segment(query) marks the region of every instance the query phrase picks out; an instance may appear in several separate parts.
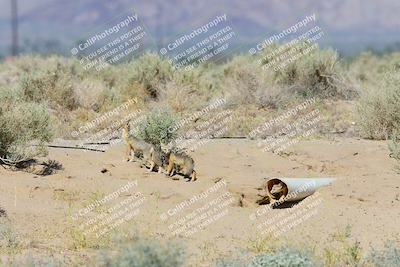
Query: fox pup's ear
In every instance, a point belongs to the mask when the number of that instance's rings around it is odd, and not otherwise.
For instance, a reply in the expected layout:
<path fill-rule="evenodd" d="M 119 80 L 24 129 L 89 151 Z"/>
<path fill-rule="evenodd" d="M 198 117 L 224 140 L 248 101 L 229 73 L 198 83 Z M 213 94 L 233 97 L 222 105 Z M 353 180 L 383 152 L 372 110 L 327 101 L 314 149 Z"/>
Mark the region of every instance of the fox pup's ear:
<path fill-rule="evenodd" d="M 174 147 L 173 143 L 171 142 L 167 144 L 160 143 L 162 151 L 166 153 L 172 152 L 172 151 Z"/>
<path fill-rule="evenodd" d="M 162 151 L 166 153 L 170 151 L 169 150 L 168 145 L 166 145 L 162 143 L 160 143 L 161 149 Z"/>

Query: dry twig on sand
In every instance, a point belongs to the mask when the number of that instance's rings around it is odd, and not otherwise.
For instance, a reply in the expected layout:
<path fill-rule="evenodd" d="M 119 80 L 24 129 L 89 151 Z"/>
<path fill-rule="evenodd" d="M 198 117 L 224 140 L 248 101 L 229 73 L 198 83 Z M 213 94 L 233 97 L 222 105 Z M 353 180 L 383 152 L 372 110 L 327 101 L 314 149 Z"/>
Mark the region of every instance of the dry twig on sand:
<path fill-rule="evenodd" d="M 4 168 L 4 165 L 9 166 L 12 170 L 29 172 L 30 173 L 35 173 L 33 174 L 44 176 L 54 174 L 57 170 L 61 170 L 63 169 L 62 164 L 54 160 L 43 161 L 39 161 L 34 159 L 28 159 L 16 161 L 13 161 L 6 159 L 0 157 L 0 166 L 1 164 Z"/>

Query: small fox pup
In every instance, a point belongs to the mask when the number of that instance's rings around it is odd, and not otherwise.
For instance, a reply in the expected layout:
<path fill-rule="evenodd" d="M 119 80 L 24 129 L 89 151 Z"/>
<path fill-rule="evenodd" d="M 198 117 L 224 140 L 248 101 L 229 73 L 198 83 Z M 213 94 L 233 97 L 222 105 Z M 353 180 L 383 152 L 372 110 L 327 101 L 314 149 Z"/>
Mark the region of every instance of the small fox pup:
<path fill-rule="evenodd" d="M 172 150 L 169 146 L 168 148 L 162 147 L 162 148 L 166 154 L 166 156 L 168 164 L 166 172 L 171 178 L 175 173 L 181 174 L 186 178 L 190 178 L 190 181 L 196 181 L 197 179 L 197 174 L 195 170 L 194 169 L 194 160 L 188 155 L 182 152 L 174 152 L 170 150 Z"/>
<path fill-rule="evenodd" d="M 283 200 L 287 194 L 288 193 L 288 189 L 286 185 L 282 182 L 280 182 L 275 184 L 274 184 L 269 192 L 270 203 L 272 206 L 275 202 L 279 202 Z"/>
<path fill-rule="evenodd" d="M 150 171 L 152 171 L 156 168 L 158 168 L 158 171 L 161 172 L 164 165 L 164 163 L 161 151 L 157 150 L 154 145 L 148 143 L 138 138 L 129 135 L 130 129 L 129 120 L 124 126 L 122 132 L 122 136 L 126 144 L 126 161 L 134 161 L 134 157 L 139 158 L 139 155 L 142 155 L 143 161 L 143 165 L 146 166 L 146 164 L 150 163 Z"/>
<path fill-rule="evenodd" d="M 125 142 L 126 146 L 126 160 L 129 161 L 134 161 L 135 157 L 139 158 L 139 154 L 143 155 L 144 151 L 150 151 L 151 147 L 151 145 L 142 140 L 132 136 L 130 136 L 130 124 L 129 126 L 130 121 L 127 121 L 122 130 L 122 137 Z"/>
<path fill-rule="evenodd" d="M 151 147 L 149 151 L 143 151 L 143 165 L 147 167 L 146 164 L 150 162 L 150 172 L 156 169 L 159 173 L 163 172 L 165 173 L 164 168 L 165 170 L 165 160 L 166 162 L 165 156 L 161 151 L 155 148 L 155 146 L 151 145 Z"/>

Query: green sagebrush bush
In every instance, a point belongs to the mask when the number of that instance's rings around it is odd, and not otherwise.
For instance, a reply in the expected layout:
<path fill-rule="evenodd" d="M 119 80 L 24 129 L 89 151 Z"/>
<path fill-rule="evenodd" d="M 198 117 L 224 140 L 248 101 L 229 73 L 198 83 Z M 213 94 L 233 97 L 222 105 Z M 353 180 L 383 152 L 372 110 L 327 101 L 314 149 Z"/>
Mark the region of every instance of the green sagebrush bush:
<path fill-rule="evenodd" d="M 173 69 L 171 64 L 167 60 L 163 59 L 156 54 L 150 52 L 143 55 L 134 61 L 128 66 L 131 71 L 130 78 L 133 81 L 135 81 L 143 85 L 146 92 L 149 98 L 153 99 L 157 99 L 159 95 L 159 87 L 172 79 L 173 75 Z"/>
<path fill-rule="evenodd" d="M 291 46 L 287 46 L 282 53 L 278 55 L 291 55 L 285 60 L 281 61 L 281 68 L 276 68 L 274 78 L 279 85 L 291 87 L 291 90 L 303 97 L 308 97 L 317 96 L 327 98 L 351 99 L 357 95 L 356 90 L 351 86 L 349 81 L 344 74 L 344 70 L 340 64 L 337 52 L 329 49 L 321 49 L 317 46 L 313 46 L 303 43 L 298 43 Z M 291 57 L 294 59 L 290 61 Z"/>
<path fill-rule="evenodd" d="M 167 111 L 163 110 L 154 110 L 147 114 L 146 118 L 141 122 L 138 128 L 139 130 L 138 135 L 146 141 L 159 147 L 161 143 L 166 144 L 170 143 L 172 141 L 176 138 L 176 133 L 175 124 L 176 120 L 175 116 L 171 113 Z"/>
<path fill-rule="evenodd" d="M 392 135 L 395 131 L 400 131 L 400 75 L 391 75 L 383 78 L 377 86 L 370 87 L 366 87 L 362 93 L 359 102 L 357 110 L 358 110 L 358 116 L 361 128 L 366 138 L 375 139 L 386 139 Z"/>
<path fill-rule="evenodd" d="M 24 99 L 29 102 L 42 103 L 47 103 L 55 108 L 59 106 L 64 108 L 68 110 L 73 110 L 77 108 L 79 104 L 78 99 L 74 91 L 73 86 L 71 80 L 73 79 L 70 77 L 59 76 L 57 72 L 51 72 L 38 75 L 26 75 L 21 78 L 20 87 L 21 94 Z"/>
<path fill-rule="evenodd" d="M 372 266 L 381 267 L 385 267 L 400 266 L 400 248 L 395 245 L 394 243 L 390 242 L 385 244 L 385 247 L 381 250 L 373 250 L 367 258 L 367 262 L 371 264 Z"/>
<path fill-rule="evenodd" d="M 310 255 L 304 252 L 291 248 L 284 248 L 275 252 L 263 253 L 255 256 L 247 262 L 243 260 L 224 260 L 217 262 L 216 266 L 219 267 L 306 267 L 319 266 L 315 261 Z"/>
<path fill-rule="evenodd" d="M 230 61 L 224 65 L 223 74 L 224 74 L 222 86 L 224 94 L 228 96 L 229 103 L 235 105 L 250 104 L 255 103 L 259 92 L 263 89 L 263 86 L 261 78 L 261 68 L 254 63 L 249 56 L 241 55 L 235 57 Z"/>
<path fill-rule="evenodd" d="M 391 136 L 389 141 L 388 144 L 389 149 L 390 153 L 390 157 L 391 157 L 400 161 L 400 133 L 399 131 L 395 131 Z"/>
<path fill-rule="evenodd" d="M 216 267 L 243 267 L 247 265 L 243 262 L 244 261 L 239 260 L 221 260 L 217 262 Z"/>
<path fill-rule="evenodd" d="M 11 223 L 8 218 L 7 218 L 0 213 L 0 249 L 3 248 L 14 248 L 18 246 L 18 239 L 16 235 L 13 231 Z"/>
<path fill-rule="evenodd" d="M 130 245 L 123 247 L 117 255 L 113 257 L 107 257 L 103 260 L 104 264 L 103 265 L 109 267 L 113 266 L 118 267 L 179 267 L 184 266 L 185 260 L 185 255 L 184 250 L 176 245 L 172 244 L 167 244 L 163 245 L 158 242 L 152 241 L 147 241 L 143 240 Z"/>
<path fill-rule="evenodd" d="M 35 103 L 28 103 L 21 100 L 15 92 L 1 88 L 0 89 L 0 157 L 13 161 L 29 159 L 47 152 L 44 146 L 45 142 L 51 141 L 53 135 L 53 131 L 50 120 L 50 115 L 44 105 Z M 32 143 L 35 143 L 35 146 L 27 146 Z"/>
<path fill-rule="evenodd" d="M 349 67 L 350 76 L 363 83 L 368 84 L 375 84 L 382 80 L 383 77 L 388 77 L 395 72 L 399 73 L 400 67 L 399 61 L 400 59 L 400 52 L 392 53 L 381 56 L 376 55 L 371 52 L 365 52 L 360 54 L 357 58 L 353 59 Z"/>
<path fill-rule="evenodd" d="M 76 81 L 82 80 L 82 71 L 77 60 L 54 56 L 45 58 L 34 56 L 23 56 L 6 65 L 5 74 L 8 78 L 18 80 L 18 90 L 22 99 L 28 102 L 43 103 L 47 104 L 52 108 L 56 108 L 60 107 L 69 110 L 75 110 L 79 105 L 77 96 L 74 89 Z M 12 86 L 9 83 L 7 87 Z"/>
<path fill-rule="evenodd" d="M 316 265 L 310 257 L 306 254 L 297 250 L 291 249 L 286 249 L 273 253 L 268 253 L 255 256 L 248 266 L 249 267 L 262 267 L 266 266 L 271 267 L 311 267 Z"/>

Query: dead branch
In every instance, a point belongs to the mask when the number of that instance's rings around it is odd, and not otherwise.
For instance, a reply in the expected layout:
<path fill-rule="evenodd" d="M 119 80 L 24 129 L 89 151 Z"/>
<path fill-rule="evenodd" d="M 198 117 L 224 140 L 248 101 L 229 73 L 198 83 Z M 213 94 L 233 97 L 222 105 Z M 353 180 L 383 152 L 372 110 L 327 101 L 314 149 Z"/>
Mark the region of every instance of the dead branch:
<path fill-rule="evenodd" d="M 0 157 L 0 165 L 15 166 L 20 163 L 25 161 L 27 160 L 13 161 Z"/>
<path fill-rule="evenodd" d="M 101 150 L 92 148 L 81 147 L 73 146 L 67 146 L 51 145 L 47 145 L 47 147 L 53 148 L 57 148 L 72 149 L 85 150 L 97 152 L 106 152 L 105 150 Z"/>

